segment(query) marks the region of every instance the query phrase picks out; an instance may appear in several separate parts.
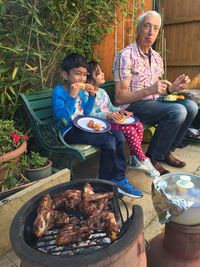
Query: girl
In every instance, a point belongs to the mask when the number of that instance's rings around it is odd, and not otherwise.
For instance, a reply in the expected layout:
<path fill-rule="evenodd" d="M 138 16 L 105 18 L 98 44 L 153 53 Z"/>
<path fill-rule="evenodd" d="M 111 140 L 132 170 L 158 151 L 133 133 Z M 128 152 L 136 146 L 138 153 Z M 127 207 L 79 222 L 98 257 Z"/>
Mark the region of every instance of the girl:
<path fill-rule="evenodd" d="M 143 126 L 141 122 L 136 122 L 138 123 L 128 125 L 124 124 L 117 124 L 111 122 L 112 129 L 114 129 L 122 132 L 126 138 L 130 149 L 130 157 L 128 163 L 128 167 L 135 169 L 141 169 L 146 171 L 151 177 L 159 176 L 160 174 L 153 166 L 149 158 L 146 157 L 141 147 L 142 140 L 143 136 Z M 108 95 L 104 89 L 98 87 L 105 82 L 104 74 L 101 69 L 97 62 L 93 61 L 89 61 L 89 69 L 88 82 L 91 81 L 95 87 L 96 94 L 95 103 L 91 115 L 99 117 L 108 119 L 110 121 L 114 120 L 115 121 L 122 119 L 124 115 L 131 117 L 132 113 L 114 106 L 112 104 Z"/>

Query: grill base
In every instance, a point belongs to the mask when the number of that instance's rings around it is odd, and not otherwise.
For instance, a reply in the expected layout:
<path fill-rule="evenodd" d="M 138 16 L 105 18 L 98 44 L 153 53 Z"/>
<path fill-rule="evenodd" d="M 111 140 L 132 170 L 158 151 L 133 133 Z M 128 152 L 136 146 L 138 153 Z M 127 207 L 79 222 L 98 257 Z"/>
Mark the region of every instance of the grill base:
<path fill-rule="evenodd" d="M 14 218 L 10 230 L 10 239 L 14 250 L 21 260 L 21 267 L 91 267 L 122 267 L 146 267 L 146 260 L 145 245 L 143 233 L 143 215 L 141 206 L 134 205 L 131 216 L 130 216 L 126 205 L 123 206 L 126 212 L 122 212 L 118 202 L 117 194 L 118 190 L 116 184 L 106 181 L 88 179 L 87 182 L 91 183 L 92 186 L 96 192 L 114 192 L 114 196 L 111 205 L 117 221 L 118 221 L 121 228 L 116 240 L 103 247 L 96 246 L 96 249 L 88 252 L 87 250 L 95 247 L 89 245 L 84 253 L 76 253 L 72 255 L 52 254 L 46 253 L 38 250 L 37 243 L 38 240 L 33 233 L 33 224 L 39 202 L 42 196 L 48 193 L 54 195 L 65 190 L 72 189 L 82 189 L 86 182 L 85 180 L 63 184 L 44 191 L 34 197 L 25 204 L 18 212 Z M 125 220 L 123 215 L 127 213 L 127 217 Z M 63 250 L 69 250 L 66 246 Z"/>

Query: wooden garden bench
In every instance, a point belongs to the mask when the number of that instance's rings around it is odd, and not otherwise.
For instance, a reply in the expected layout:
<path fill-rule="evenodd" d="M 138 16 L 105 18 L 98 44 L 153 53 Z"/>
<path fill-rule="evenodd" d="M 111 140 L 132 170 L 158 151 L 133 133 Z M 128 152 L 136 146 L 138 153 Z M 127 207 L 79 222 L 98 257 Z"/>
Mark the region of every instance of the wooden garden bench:
<path fill-rule="evenodd" d="M 89 157 L 97 153 L 99 149 L 95 147 L 90 145 L 74 144 L 74 145 L 66 143 L 56 127 L 53 118 L 51 103 L 51 99 L 52 89 L 37 92 L 24 94 L 25 93 L 20 93 L 20 97 L 22 101 L 26 113 L 27 113 L 34 136 L 39 147 L 44 149 L 49 159 L 53 161 L 56 168 L 60 169 L 65 168 L 69 168 L 72 174 L 75 162 L 80 161 L 84 161 Z M 114 102 L 114 81 L 108 81 L 100 87 L 104 88 L 110 97 L 111 101 Z M 147 125 L 145 125 L 145 129 L 150 127 Z"/>
<path fill-rule="evenodd" d="M 54 122 L 51 104 L 51 99 L 52 89 L 31 93 L 23 94 L 25 93 L 20 93 L 20 97 L 22 101 L 25 111 L 27 114 L 29 119 L 33 134 L 39 147 L 44 149 L 49 159 L 51 159 L 54 163 L 54 167 L 59 168 L 57 169 L 69 168 L 72 174 L 73 165 L 77 161 L 84 161 L 90 156 L 96 153 L 99 149 L 89 145 L 74 144 L 74 145 L 66 143 L 56 127 Z"/>

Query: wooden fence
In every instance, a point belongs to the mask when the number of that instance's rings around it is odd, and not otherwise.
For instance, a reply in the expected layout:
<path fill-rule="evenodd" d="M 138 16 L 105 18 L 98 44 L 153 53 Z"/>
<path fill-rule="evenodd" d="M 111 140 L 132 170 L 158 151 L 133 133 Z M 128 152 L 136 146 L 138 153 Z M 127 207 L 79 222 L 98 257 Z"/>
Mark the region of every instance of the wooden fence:
<path fill-rule="evenodd" d="M 200 0 L 161 0 L 161 5 L 162 11 L 164 15 L 164 33 L 166 40 L 166 44 L 167 78 L 172 81 L 180 74 L 185 73 L 189 75 L 192 81 L 187 88 L 192 89 L 200 90 Z"/>
<path fill-rule="evenodd" d="M 121 8 L 117 9 L 117 16 L 116 22 L 114 27 L 113 25 L 113 31 L 105 37 L 101 44 L 95 46 L 94 51 L 94 57 L 101 59 L 100 64 L 105 74 L 106 80 L 113 79 L 112 71 L 112 67 L 115 54 L 135 40 L 135 27 L 138 15 L 140 15 L 144 10 L 148 10 L 152 9 L 152 0 L 129 0 L 127 6 L 128 13 L 125 17 Z"/>

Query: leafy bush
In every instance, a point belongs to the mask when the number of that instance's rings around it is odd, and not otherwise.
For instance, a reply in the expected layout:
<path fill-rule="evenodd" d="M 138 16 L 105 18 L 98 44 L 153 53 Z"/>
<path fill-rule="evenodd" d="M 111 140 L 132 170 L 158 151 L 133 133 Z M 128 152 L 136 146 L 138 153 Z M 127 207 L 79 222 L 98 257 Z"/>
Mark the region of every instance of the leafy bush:
<path fill-rule="evenodd" d="M 105 34 L 111 29 L 115 19 L 115 10 L 118 5 L 126 2 L 126 0 L 73 0 L 69 1 L 63 0 L 42 0 L 38 1 L 34 0 L 5 0 L 0 2 L 0 49 L 1 53 L 0 66 L 0 114 L 1 118 L 12 118 L 18 107 L 18 96 L 21 91 L 32 90 L 39 90 L 54 86 L 55 82 L 59 78 L 59 74 L 58 70 L 59 62 L 67 53 L 78 52 L 90 58 L 92 55 L 92 48 L 94 44 L 100 42 Z"/>
<path fill-rule="evenodd" d="M 31 155 L 25 155 L 27 154 L 22 155 L 21 159 L 21 163 L 23 167 L 29 168 L 32 169 L 42 167 L 46 165 L 47 165 L 48 161 L 48 158 L 46 157 L 41 156 L 38 152 L 31 151 L 30 154 Z"/>

